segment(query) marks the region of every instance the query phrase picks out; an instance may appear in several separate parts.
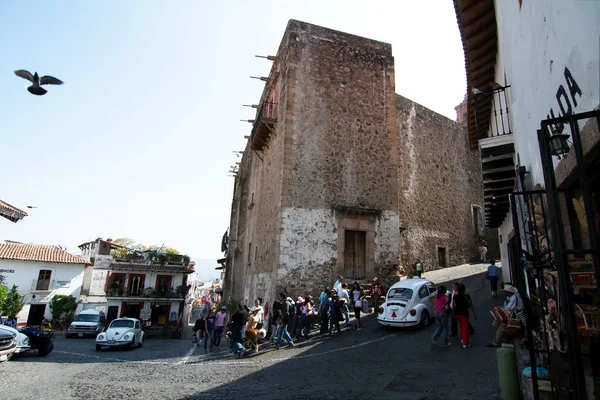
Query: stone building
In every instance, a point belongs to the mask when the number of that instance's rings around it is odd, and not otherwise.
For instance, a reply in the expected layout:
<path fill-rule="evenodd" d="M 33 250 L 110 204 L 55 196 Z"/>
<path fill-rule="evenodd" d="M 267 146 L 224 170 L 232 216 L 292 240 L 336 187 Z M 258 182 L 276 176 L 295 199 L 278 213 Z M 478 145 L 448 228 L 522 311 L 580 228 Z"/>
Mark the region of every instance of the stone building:
<path fill-rule="evenodd" d="M 256 118 L 235 179 L 224 287 L 226 298 L 250 302 L 257 296 L 269 302 L 285 287 L 290 295 L 315 294 L 341 274 L 350 279 L 380 277 L 391 280 L 399 263 L 406 265 L 421 257 L 427 270 L 471 260 L 483 232 L 481 174 L 478 152 L 470 150 L 465 127 L 395 93 L 394 61 L 390 44 L 380 42 L 297 21 L 290 20 L 273 65 L 257 108 Z"/>

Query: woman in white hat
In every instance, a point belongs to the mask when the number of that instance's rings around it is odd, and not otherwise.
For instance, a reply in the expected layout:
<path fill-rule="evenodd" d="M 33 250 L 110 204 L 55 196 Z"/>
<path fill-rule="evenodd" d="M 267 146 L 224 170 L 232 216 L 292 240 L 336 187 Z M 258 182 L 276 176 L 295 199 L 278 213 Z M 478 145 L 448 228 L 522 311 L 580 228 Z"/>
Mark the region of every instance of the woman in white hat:
<path fill-rule="evenodd" d="M 512 311 L 522 310 L 523 306 L 523 302 L 516 288 L 510 284 L 505 284 L 503 289 L 505 296 L 505 301 L 502 308 L 507 316 L 511 315 Z M 501 343 L 505 340 L 506 320 L 499 323 L 499 325 L 496 330 L 493 340 L 489 343 L 488 343 L 487 347 L 499 347 Z"/>

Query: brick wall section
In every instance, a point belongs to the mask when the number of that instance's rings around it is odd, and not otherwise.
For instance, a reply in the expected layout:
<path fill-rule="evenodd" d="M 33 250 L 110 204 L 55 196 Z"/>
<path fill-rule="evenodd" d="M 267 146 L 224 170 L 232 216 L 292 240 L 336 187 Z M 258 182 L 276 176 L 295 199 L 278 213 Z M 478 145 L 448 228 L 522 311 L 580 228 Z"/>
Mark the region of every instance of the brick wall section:
<path fill-rule="evenodd" d="M 481 175 L 481 167 L 478 153 L 469 150 L 467 133 L 464 126 L 405 98 L 398 95 L 396 99 L 397 113 L 399 153 L 400 221 L 402 228 L 400 247 L 400 264 L 405 265 L 413 263 L 416 257 L 420 257 L 424 262 L 425 270 L 439 268 L 437 247 L 446 247 L 447 264 L 456 265 L 471 261 L 479 242 L 479 236 L 474 235 L 471 211 L 471 204 L 483 206 Z"/>

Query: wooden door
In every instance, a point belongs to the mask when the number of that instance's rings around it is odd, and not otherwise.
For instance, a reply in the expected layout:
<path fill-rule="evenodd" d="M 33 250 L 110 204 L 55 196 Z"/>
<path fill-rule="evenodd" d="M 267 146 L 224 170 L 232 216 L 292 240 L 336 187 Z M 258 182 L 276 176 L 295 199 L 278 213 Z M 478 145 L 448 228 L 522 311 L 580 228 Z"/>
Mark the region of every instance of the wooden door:
<path fill-rule="evenodd" d="M 366 232 L 362 231 L 356 231 L 346 230 L 345 233 L 344 260 L 344 277 L 352 279 L 365 279 L 366 263 Z"/>

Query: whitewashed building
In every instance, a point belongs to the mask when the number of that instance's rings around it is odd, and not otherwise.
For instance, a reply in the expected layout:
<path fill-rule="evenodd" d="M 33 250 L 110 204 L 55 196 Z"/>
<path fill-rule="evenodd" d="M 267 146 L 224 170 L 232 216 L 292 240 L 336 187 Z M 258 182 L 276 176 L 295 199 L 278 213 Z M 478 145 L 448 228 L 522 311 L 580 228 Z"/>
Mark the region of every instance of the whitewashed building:
<path fill-rule="evenodd" d="M 551 391 L 559 398 L 595 399 L 600 397 L 600 370 L 594 361 L 600 357 L 600 293 L 597 288 L 600 277 L 600 156 L 600 22 L 600 1 L 453 0 L 464 48 L 468 88 L 467 119 L 471 146 L 480 150 L 483 178 L 486 227 L 498 229 L 504 281 L 515 284 L 524 300 L 528 323 L 524 333 L 533 348 L 528 357 L 530 366 L 544 367 L 550 371 L 550 379 L 537 383 L 536 373 L 531 381 L 522 379 L 525 392 L 534 398 L 541 398 L 543 391 Z"/>
<path fill-rule="evenodd" d="M 81 258 L 71 254 L 54 245 L 41 245 L 6 241 L 0 244 L 0 275 L 5 276 L 5 285 L 10 289 L 13 285 L 17 285 L 17 291 L 23 296 L 24 306 L 21 312 L 17 316 L 17 321 L 20 326 L 27 324 L 38 325 L 42 322 L 43 318 L 52 319 L 49 303 L 55 295 L 70 295 L 79 300 L 84 274 L 87 262 Z"/>
<path fill-rule="evenodd" d="M 125 248 L 108 240 L 98 239 L 84 243 L 79 246 L 82 251 L 81 257 L 93 265 L 83 282 L 81 309 L 96 309 L 106 313 L 108 322 L 117 317 L 131 317 L 141 319 L 147 327 L 175 328 L 183 317 L 184 301 L 188 293 L 188 276 L 193 270 L 188 256 L 180 255 L 166 255 L 157 258 L 155 253 L 150 252 L 140 253 L 133 250 L 123 257 L 113 257 L 110 251 Z"/>

